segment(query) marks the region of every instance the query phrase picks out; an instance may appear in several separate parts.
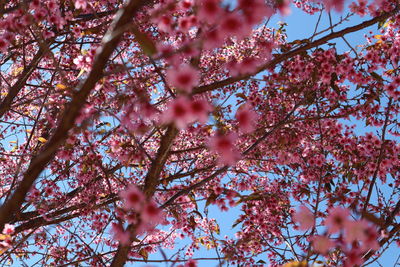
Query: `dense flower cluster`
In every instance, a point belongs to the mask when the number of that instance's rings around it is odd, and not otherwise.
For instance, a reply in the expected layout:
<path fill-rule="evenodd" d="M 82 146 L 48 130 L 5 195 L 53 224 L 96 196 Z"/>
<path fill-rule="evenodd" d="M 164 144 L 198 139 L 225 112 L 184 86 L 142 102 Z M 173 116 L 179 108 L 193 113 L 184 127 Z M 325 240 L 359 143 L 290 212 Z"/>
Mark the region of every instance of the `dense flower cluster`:
<path fill-rule="evenodd" d="M 0 230 L 0 264 L 33 262 L 48 266 L 84 265 L 93 266 L 120 266 L 142 262 L 171 262 L 174 266 L 192 267 L 200 265 L 203 260 L 213 260 L 223 266 L 303 266 L 321 263 L 326 266 L 359 266 L 373 262 L 384 254 L 388 247 L 399 245 L 400 185 L 399 101 L 400 95 L 400 8 L 398 0 L 154 0 L 83 0 L 63 1 L 59 0 L 27 1 L 10 0 L 0 6 Z M 275 23 L 277 19 L 285 20 L 291 13 L 298 17 L 315 15 L 316 25 L 307 25 L 310 33 L 295 41 L 285 22 Z"/>

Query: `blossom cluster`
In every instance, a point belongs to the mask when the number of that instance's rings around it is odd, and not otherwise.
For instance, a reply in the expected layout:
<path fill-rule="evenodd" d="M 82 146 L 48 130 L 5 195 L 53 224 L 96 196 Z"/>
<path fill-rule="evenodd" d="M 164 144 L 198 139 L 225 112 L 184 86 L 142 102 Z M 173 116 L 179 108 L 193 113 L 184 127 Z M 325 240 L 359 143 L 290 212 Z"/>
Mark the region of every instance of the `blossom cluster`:
<path fill-rule="evenodd" d="M 326 228 L 326 232 L 322 235 L 314 235 L 309 238 L 315 253 L 327 256 L 334 252 L 335 249 L 339 249 L 344 252 L 343 266 L 358 266 L 364 263 L 363 256 L 364 254 L 370 251 L 375 251 L 379 250 L 380 246 L 377 240 L 379 236 L 375 225 L 365 219 L 361 219 L 355 220 L 350 218 L 350 210 L 342 207 L 334 207 L 329 210 L 327 217 L 321 222 Z M 299 229 L 304 230 L 310 230 L 316 226 L 316 216 L 306 206 L 301 206 L 299 210 L 293 214 L 293 220 L 299 224 Z"/>
<path fill-rule="evenodd" d="M 119 210 L 117 216 L 121 220 L 126 220 L 130 224 L 135 225 L 136 228 L 134 232 L 135 235 L 140 235 L 147 231 L 152 231 L 154 227 L 164 220 L 164 216 L 162 211 L 158 207 L 154 200 L 147 200 L 142 191 L 135 185 L 131 185 L 125 190 L 120 192 L 119 196 L 124 203 L 123 205 L 123 209 Z M 113 223 L 112 228 L 114 234 L 114 238 L 124 245 L 129 244 L 134 237 L 132 233 L 124 229 L 122 225 L 117 223 Z"/>

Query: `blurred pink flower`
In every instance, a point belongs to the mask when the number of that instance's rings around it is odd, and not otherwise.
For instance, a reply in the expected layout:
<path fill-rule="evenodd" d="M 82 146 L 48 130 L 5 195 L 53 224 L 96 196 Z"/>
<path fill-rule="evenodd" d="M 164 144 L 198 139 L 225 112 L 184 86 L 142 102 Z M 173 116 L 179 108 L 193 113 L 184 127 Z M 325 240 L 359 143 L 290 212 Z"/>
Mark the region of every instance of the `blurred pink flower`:
<path fill-rule="evenodd" d="M 193 88 L 194 87 L 198 85 L 200 77 L 199 72 L 198 70 L 191 66 L 187 64 L 183 64 L 176 68 L 172 68 L 168 70 L 167 69 L 166 78 L 169 85 L 181 90 L 186 91 L 184 92 L 190 93 Z"/>
<path fill-rule="evenodd" d="M 212 107 L 211 106 L 206 100 L 202 99 L 194 99 L 196 100 L 192 100 L 190 104 L 190 111 L 193 117 L 195 117 L 195 119 L 202 123 L 206 123 L 208 119 L 208 113 L 212 111 Z"/>
<path fill-rule="evenodd" d="M 163 114 L 162 115 L 161 119 L 163 123 L 174 123 L 177 127 L 181 129 L 185 129 L 188 123 L 189 123 L 194 120 L 191 112 L 190 101 L 187 97 L 185 97 L 181 96 L 173 100 L 168 104 L 167 108 Z"/>
<path fill-rule="evenodd" d="M 198 18 L 203 21 L 208 23 L 212 23 L 217 22 L 215 21 L 219 19 L 221 13 L 220 0 L 201 0 L 197 1 L 199 6 L 198 13 Z"/>
<path fill-rule="evenodd" d="M 318 235 L 319 236 L 313 236 L 312 239 L 312 244 L 314 251 L 315 251 L 324 255 L 326 255 L 331 248 L 334 247 L 335 244 L 334 243 L 330 238 L 326 236 L 322 236 Z"/>
<path fill-rule="evenodd" d="M 253 131 L 255 127 L 257 118 L 257 115 L 249 104 L 245 104 L 239 108 L 235 116 L 239 124 L 239 129 L 244 133 L 249 133 Z"/>
<path fill-rule="evenodd" d="M 328 216 L 325 221 L 325 225 L 328 227 L 328 232 L 332 234 L 337 232 L 344 228 L 345 223 L 348 221 L 348 217 L 350 213 L 348 209 L 340 207 L 335 207 L 330 211 Z"/>
<path fill-rule="evenodd" d="M 293 216 L 293 219 L 295 222 L 300 224 L 299 229 L 302 230 L 307 230 L 315 226 L 315 217 L 311 210 L 304 206 L 300 206 L 298 211 L 295 212 Z"/>
<path fill-rule="evenodd" d="M 9 224 L 5 224 L 2 233 L 6 235 L 10 235 L 14 233 L 15 229 L 15 227 L 13 225 Z"/>
<path fill-rule="evenodd" d="M 219 155 L 219 157 L 218 161 L 220 164 L 227 165 L 232 165 L 236 163 L 236 161 L 240 159 L 240 154 L 237 150 L 234 144 L 238 136 L 234 133 L 230 133 L 226 135 L 217 134 L 210 139 L 209 145 L 211 150 L 217 154 Z"/>
<path fill-rule="evenodd" d="M 152 225 L 154 225 L 160 223 L 163 219 L 163 215 L 162 211 L 158 208 L 157 204 L 153 201 L 149 201 L 144 207 L 141 213 L 141 216 L 143 223 L 148 223 Z"/>
<path fill-rule="evenodd" d="M 121 198 L 125 201 L 125 208 L 129 209 L 133 209 L 137 211 L 141 209 L 143 205 L 145 198 L 142 192 L 138 187 L 134 185 L 130 185 L 127 189 L 123 191 L 119 194 Z"/>
<path fill-rule="evenodd" d="M 111 230 L 114 236 L 114 240 L 115 239 L 121 243 L 123 245 L 129 245 L 130 243 L 130 235 L 128 231 L 125 231 L 121 225 L 114 223 L 112 223 L 112 228 Z"/>

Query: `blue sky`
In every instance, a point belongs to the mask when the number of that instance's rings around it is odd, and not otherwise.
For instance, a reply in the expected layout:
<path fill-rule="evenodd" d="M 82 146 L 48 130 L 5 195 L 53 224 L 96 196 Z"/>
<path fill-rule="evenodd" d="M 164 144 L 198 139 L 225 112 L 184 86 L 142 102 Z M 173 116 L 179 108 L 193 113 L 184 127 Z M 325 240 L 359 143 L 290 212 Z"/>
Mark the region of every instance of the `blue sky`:
<path fill-rule="evenodd" d="M 269 22 L 268 27 L 278 28 L 279 21 L 287 23 L 286 30 L 289 42 L 299 39 L 308 38 L 313 33 L 320 14 L 318 13 L 311 16 L 292 6 L 292 11 L 291 15 L 284 17 L 278 15 L 273 17 Z M 216 217 L 221 229 L 221 238 L 225 234 L 232 236 L 238 229 L 232 229 L 232 224 L 240 213 L 237 207 L 227 212 L 221 212 L 217 207 L 209 207 L 209 217 Z M 346 39 L 349 44 L 357 49 L 356 45 L 365 43 L 364 34 L 370 31 L 377 32 L 377 24 L 367 28 L 362 31 L 353 33 L 346 35 Z M 398 255 L 398 248 L 395 246 L 390 246 L 386 251 L 379 261 L 369 266 L 393 266 L 395 259 Z M 355 15 L 350 18 L 350 20 L 335 28 L 335 31 L 358 24 L 371 18 L 367 16 L 362 18 Z M 377 130 L 371 127 L 365 127 L 365 125 L 355 120 L 344 122 L 347 124 L 356 124 L 356 133 L 360 135 Z M 323 12 L 317 32 L 326 29 L 330 25 L 328 13 Z M 330 41 L 336 43 L 336 49 L 341 53 L 350 50 L 349 46 L 340 38 Z M 203 248 L 195 254 L 195 257 L 215 257 L 215 252 L 212 250 L 207 250 Z M 199 267 L 205 267 L 218 266 L 218 261 L 199 261 Z M 333 25 L 340 20 L 340 16 L 347 14 L 345 10 L 344 14 L 330 13 Z M 158 253 L 151 256 L 150 259 L 163 259 Z M 151 266 L 172 266 L 164 264 L 153 264 L 152 262 Z M 318 38 L 324 36 L 331 32 L 322 33 Z M 168 255 L 173 255 L 168 251 L 163 251 Z M 182 242 L 179 246 L 185 245 Z M 143 265 L 137 264 L 137 266 L 145 266 Z M 268 261 L 264 257 L 263 260 Z M 136 266 L 135 264 L 130 266 Z"/>
<path fill-rule="evenodd" d="M 287 17 L 282 17 L 278 15 L 272 18 L 267 26 L 278 28 L 278 24 L 280 21 L 289 24 L 285 27 L 287 32 L 289 42 L 298 39 L 303 39 L 309 37 L 313 33 L 315 25 L 318 19 L 319 12 L 312 16 L 308 15 L 301 11 L 295 8 L 292 8 L 292 14 Z M 241 227 L 239 226 L 232 230 L 232 226 L 240 213 L 240 206 L 233 208 L 227 212 L 221 212 L 216 206 L 208 206 L 209 216 L 216 218 L 221 230 L 219 237 L 220 239 L 225 235 L 232 236 Z M 361 32 L 354 33 L 346 36 L 348 42 L 354 45 L 365 42 L 363 35 L 366 32 L 370 30 L 376 31 L 376 25 L 374 25 Z M 393 266 L 393 255 L 398 256 L 398 252 L 395 247 L 391 247 L 385 254 L 379 262 L 384 266 Z M 200 257 L 215 257 L 215 250 L 208 250 L 204 247 L 195 253 L 195 258 Z M 336 30 L 357 24 L 368 19 L 368 17 L 361 18 L 357 16 L 353 16 L 350 21 L 339 27 Z M 319 30 L 324 29 L 329 26 L 329 20 L 326 12 L 324 12 L 321 19 Z M 345 44 L 343 40 L 334 40 L 337 44 L 336 48 L 341 52 L 349 50 L 349 47 Z M 205 267 L 218 266 L 218 261 L 199 261 L 199 267 Z M 164 264 L 150 263 L 152 264 L 133 263 L 126 266 L 171 266 L 171 264 Z M 359 134 L 363 134 L 367 131 L 372 131 L 372 129 L 368 129 L 356 122 L 353 122 L 357 124 L 357 129 Z M 162 259 L 162 255 L 159 253 L 155 253 L 157 254 L 151 255 L 149 259 Z M 339 19 L 339 15 L 335 13 L 332 13 L 333 24 Z M 169 256 L 173 255 L 176 251 L 163 250 Z M 8 145 L 12 138 L 3 140 L 4 145 Z M 177 244 L 180 248 L 185 245 L 185 240 Z M 204 206 L 204 202 L 198 206 Z M 267 261 L 266 257 L 261 259 Z M 204 208 L 200 207 L 201 211 Z M 325 34 L 320 35 L 324 36 Z"/>

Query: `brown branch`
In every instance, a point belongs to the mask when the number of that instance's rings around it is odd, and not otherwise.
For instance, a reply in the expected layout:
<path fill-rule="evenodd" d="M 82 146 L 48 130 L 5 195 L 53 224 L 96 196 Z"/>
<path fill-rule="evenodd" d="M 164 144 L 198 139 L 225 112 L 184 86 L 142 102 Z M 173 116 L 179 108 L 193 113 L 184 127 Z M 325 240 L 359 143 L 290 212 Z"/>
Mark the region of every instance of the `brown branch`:
<path fill-rule="evenodd" d="M 46 53 L 48 48 L 48 46 L 44 47 L 40 46 L 40 47 L 36 54 L 33 58 L 29 65 L 24 69 L 16 83 L 10 88 L 7 95 L 2 101 L 0 104 L 0 118 L 8 111 L 10 110 L 11 105 L 18 94 L 25 85 L 30 76 L 36 69 L 38 64 L 42 58 Z"/>
<path fill-rule="evenodd" d="M 160 208 L 164 208 L 170 205 L 179 197 L 183 195 L 185 195 L 189 193 L 193 190 L 202 186 L 210 181 L 219 175 L 225 172 L 229 169 L 229 166 L 224 166 L 214 172 L 214 173 L 200 181 L 192 185 L 187 188 L 180 191 L 173 196 L 164 203 Z M 278 129 L 286 124 L 289 119 L 295 111 L 299 105 L 296 105 L 283 119 L 273 126 L 274 127 L 259 138 L 242 153 L 243 156 L 246 155 L 252 151 L 255 147 L 272 134 Z"/>
<path fill-rule="evenodd" d="M 240 75 L 235 77 L 231 77 L 224 80 L 215 82 L 211 84 L 198 87 L 193 90 L 193 94 L 198 94 L 214 90 L 231 84 L 239 81 L 247 79 L 261 72 L 271 68 L 284 61 L 302 53 L 310 49 L 317 47 L 326 43 L 331 40 L 336 38 L 340 38 L 347 34 L 358 31 L 375 24 L 390 17 L 398 12 L 399 7 L 397 7 L 390 12 L 385 13 L 372 19 L 351 27 L 349 27 L 337 32 L 333 32 L 326 36 L 312 42 L 310 42 L 305 45 L 288 52 L 280 55 L 276 55 L 272 60 L 258 68 L 255 73 L 244 75 Z M 302 41 L 308 42 L 308 38 Z"/>
<path fill-rule="evenodd" d="M 146 176 L 143 190 L 146 196 L 149 198 L 153 195 L 160 181 L 160 174 L 164 167 L 165 163 L 168 158 L 170 149 L 171 149 L 174 139 L 179 132 L 177 128 L 173 125 L 169 125 L 165 133 L 162 137 L 160 141 L 160 145 L 155 159 L 152 163 L 150 168 Z M 115 255 L 111 264 L 112 267 L 118 267 L 124 265 L 128 258 L 128 254 L 130 250 L 130 245 L 133 240 L 135 235 L 136 224 L 130 224 L 127 229 L 131 234 L 131 239 L 129 245 L 119 245 L 116 255 Z"/>
<path fill-rule="evenodd" d="M 73 212 L 86 207 L 87 209 L 88 203 L 81 203 L 55 212 L 41 217 L 38 217 L 34 219 L 20 225 L 15 228 L 15 232 L 18 233 L 29 229 L 41 227 L 49 225 L 57 224 L 67 220 L 81 216 L 81 213 L 74 213 L 60 217 L 59 216 L 69 212 Z M 115 194 L 111 194 L 104 199 L 108 199 L 90 208 L 91 210 L 95 210 L 101 207 L 112 203 L 118 200 L 120 198 Z M 54 219 L 49 221 L 49 218 Z"/>
<path fill-rule="evenodd" d="M 174 125 L 170 125 L 167 129 L 166 133 L 163 136 L 160 142 L 160 146 L 157 153 L 156 158 L 152 163 L 150 169 L 147 174 L 145 178 L 144 186 L 144 190 L 143 190 L 147 197 L 151 197 L 154 193 L 159 182 L 160 174 L 162 170 L 169 155 L 170 150 L 172 146 L 174 138 L 175 138 L 179 131 Z"/>
<path fill-rule="evenodd" d="M 95 57 L 92 68 L 86 79 L 80 86 L 78 90 L 74 95 L 72 100 L 67 107 L 64 112 L 60 122 L 54 133 L 38 155 L 33 158 L 21 182 L 9 200 L 4 203 L 0 209 L 0 229 L 3 229 L 5 223 L 9 222 L 19 210 L 25 198 L 27 193 L 37 178 L 47 165 L 54 157 L 60 146 L 64 143 L 68 136 L 68 132 L 75 126 L 75 121 L 85 103 L 87 98 L 97 82 L 101 79 L 104 70 L 109 58 L 119 43 L 127 24 L 131 21 L 138 9 L 143 6 L 150 3 L 152 1 L 147 1 L 131 0 L 127 5 L 118 12 L 115 19 L 103 39 L 103 44 L 99 49 Z"/>
<path fill-rule="evenodd" d="M 71 200 L 77 195 L 84 190 L 91 187 L 91 186 L 105 177 L 101 176 L 97 176 L 83 185 L 65 194 L 66 199 L 64 200 L 64 204 L 66 204 Z M 33 219 L 41 215 L 38 211 L 34 210 L 36 211 L 32 211 L 21 213 L 22 214 L 17 214 L 10 223 L 14 224 L 15 223 L 19 221 L 24 221 Z M 57 216 L 72 210 L 70 209 L 72 208 L 66 208 L 55 212 L 50 215 L 46 215 L 51 217 L 57 215 Z M 110 175 L 121 168 L 122 166 L 118 164 L 114 167 L 108 170 L 107 171 L 105 176 Z M 54 203 L 47 208 L 51 209 L 57 207 L 58 203 Z M 87 205 L 87 203 L 84 204 Z"/>
<path fill-rule="evenodd" d="M 382 130 L 381 143 L 382 143 L 380 148 L 379 155 L 377 161 L 377 165 L 375 170 L 373 176 L 368 192 L 367 197 L 364 203 L 363 211 L 365 214 L 365 212 L 367 208 L 372 194 L 373 188 L 375 184 L 377 178 L 381 163 L 383 159 L 385 148 L 386 142 L 385 137 L 387 128 L 389 123 L 390 111 L 392 102 L 392 98 L 390 98 L 388 103 L 387 110 L 385 116 L 385 120 L 384 125 Z"/>

